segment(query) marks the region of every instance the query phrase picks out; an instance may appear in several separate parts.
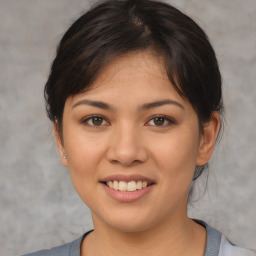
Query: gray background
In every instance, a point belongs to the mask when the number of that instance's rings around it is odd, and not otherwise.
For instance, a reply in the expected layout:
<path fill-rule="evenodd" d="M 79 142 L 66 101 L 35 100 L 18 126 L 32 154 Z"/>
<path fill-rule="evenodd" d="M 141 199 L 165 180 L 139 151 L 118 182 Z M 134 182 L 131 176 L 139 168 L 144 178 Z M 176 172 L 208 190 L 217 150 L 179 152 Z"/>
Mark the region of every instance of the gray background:
<path fill-rule="evenodd" d="M 92 227 L 89 211 L 76 194 L 69 178 L 68 170 L 61 166 L 52 133 L 52 126 L 46 118 L 43 97 L 43 89 L 57 43 L 65 30 L 93 1 L 79 0 L 0 0 L 0 150 L 0 255 L 13 256 L 70 241 Z M 224 135 L 221 142 L 218 146 L 211 166 L 207 192 L 202 199 L 192 204 L 189 209 L 190 216 L 205 220 L 222 231 L 235 243 L 256 249 L 256 207 L 255 203 L 256 193 L 255 183 L 256 179 L 256 137 L 255 133 L 256 119 L 255 111 L 256 105 L 255 75 L 256 67 L 256 0 L 179 0 L 169 1 L 195 19 L 207 32 L 216 50 L 223 76 L 226 113 L 226 123 Z M 197 187 L 197 196 L 204 192 L 204 178 Z"/>

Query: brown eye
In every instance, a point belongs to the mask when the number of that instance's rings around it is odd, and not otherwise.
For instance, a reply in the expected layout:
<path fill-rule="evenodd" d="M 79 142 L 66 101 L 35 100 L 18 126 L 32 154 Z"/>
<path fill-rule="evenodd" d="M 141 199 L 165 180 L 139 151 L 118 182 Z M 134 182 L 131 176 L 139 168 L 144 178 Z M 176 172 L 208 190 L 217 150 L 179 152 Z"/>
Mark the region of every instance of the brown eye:
<path fill-rule="evenodd" d="M 147 125 L 160 127 L 164 127 L 169 125 L 174 124 L 174 121 L 171 119 L 165 116 L 154 116 L 156 117 L 152 117 L 148 122 Z"/>
<path fill-rule="evenodd" d="M 91 116 L 87 118 L 82 122 L 85 123 L 90 126 L 102 126 L 107 124 L 106 120 L 103 117 L 99 116 Z"/>
<path fill-rule="evenodd" d="M 104 121 L 103 118 L 99 117 L 93 117 L 92 116 L 91 121 L 94 126 L 98 126 L 102 125 L 103 121 Z"/>
<path fill-rule="evenodd" d="M 161 117 L 157 117 L 153 119 L 154 125 L 159 126 L 163 126 L 166 120 L 164 119 L 166 118 Z"/>

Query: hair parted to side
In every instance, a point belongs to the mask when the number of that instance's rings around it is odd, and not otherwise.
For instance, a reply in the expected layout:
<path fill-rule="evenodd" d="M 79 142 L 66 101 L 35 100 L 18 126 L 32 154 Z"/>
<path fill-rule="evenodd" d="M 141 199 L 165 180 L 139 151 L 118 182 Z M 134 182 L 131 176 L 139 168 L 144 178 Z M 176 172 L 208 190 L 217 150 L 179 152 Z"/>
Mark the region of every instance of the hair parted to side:
<path fill-rule="evenodd" d="M 171 5 L 159 1 L 145 0 L 109 0 L 98 4 L 75 21 L 64 35 L 59 44 L 56 56 L 53 62 L 48 80 L 45 87 L 45 95 L 47 112 L 50 119 L 57 123 L 60 136 L 62 129 L 62 118 L 65 102 L 68 97 L 89 89 L 100 72 L 111 60 L 129 52 L 151 50 L 163 57 L 166 71 L 171 82 L 179 94 L 190 102 L 198 116 L 200 127 L 206 122 L 210 120 L 214 111 L 223 112 L 221 83 L 221 77 L 216 56 L 206 34 L 192 19 Z M 200 167 L 195 171 L 195 179 L 200 176 L 204 168 Z"/>

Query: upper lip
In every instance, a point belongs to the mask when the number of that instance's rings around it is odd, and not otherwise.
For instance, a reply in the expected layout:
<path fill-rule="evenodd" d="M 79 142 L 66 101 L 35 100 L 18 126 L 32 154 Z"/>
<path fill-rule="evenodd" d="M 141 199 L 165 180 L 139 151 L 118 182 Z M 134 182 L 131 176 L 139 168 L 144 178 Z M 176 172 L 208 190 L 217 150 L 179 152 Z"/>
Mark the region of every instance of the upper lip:
<path fill-rule="evenodd" d="M 136 181 L 145 181 L 149 184 L 152 184 L 156 182 L 154 180 L 144 176 L 137 174 L 126 175 L 122 174 L 113 174 L 115 175 L 111 175 L 107 176 L 100 180 L 102 182 L 115 181 L 123 181 L 127 182 L 132 181 L 138 182 Z"/>

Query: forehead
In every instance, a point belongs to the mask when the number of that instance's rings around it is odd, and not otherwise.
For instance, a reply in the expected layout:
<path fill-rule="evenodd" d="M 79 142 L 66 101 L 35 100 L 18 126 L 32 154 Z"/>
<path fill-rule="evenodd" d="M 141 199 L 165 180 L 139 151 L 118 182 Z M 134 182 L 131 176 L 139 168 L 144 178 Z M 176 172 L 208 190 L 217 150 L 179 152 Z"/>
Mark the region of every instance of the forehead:
<path fill-rule="evenodd" d="M 88 102 L 93 101 L 97 101 L 97 105 L 100 102 L 109 105 L 113 109 L 138 109 L 142 106 L 151 102 L 177 102 L 177 105 L 187 106 L 187 108 L 191 108 L 190 103 L 180 96 L 170 81 L 166 73 L 163 59 L 152 52 L 133 52 L 119 57 L 108 63 L 102 70 L 90 88 L 83 92 L 75 95 L 69 98 L 66 103 L 73 105 L 71 106 L 80 105 L 79 101 Z"/>
<path fill-rule="evenodd" d="M 132 52 L 119 56 L 108 63 L 102 70 L 99 75 L 99 79 L 110 77 L 117 74 L 122 72 L 125 73 L 138 73 L 136 72 L 146 73 L 150 72 L 152 76 L 153 75 L 161 79 L 165 79 L 167 78 L 165 69 L 164 65 L 164 61 L 162 57 L 158 55 L 155 52 L 147 50 L 149 51 L 138 51 Z"/>
<path fill-rule="evenodd" d="M 98 93 L 105 91 L 107 93 L 114 92 L 114 88 L 117 94 L 122 94 L 133 91 L 135 94 L 142 91 L 145 93 L 154 93 L 154 91 L 161 92 L 170 91 L 170 88 L 175 94 L 179 95 L 178 94 L 171 83 L 166 73 L 164 62 L 163 58 L 155 53 L 151 51 L 145 51 L 141 52 L 133 52 L 119 56 L 111 61 L 106 65 L 102 69 L 91 86 L 82 92 L 83 94 L 90 95 Z"/>

